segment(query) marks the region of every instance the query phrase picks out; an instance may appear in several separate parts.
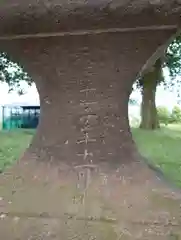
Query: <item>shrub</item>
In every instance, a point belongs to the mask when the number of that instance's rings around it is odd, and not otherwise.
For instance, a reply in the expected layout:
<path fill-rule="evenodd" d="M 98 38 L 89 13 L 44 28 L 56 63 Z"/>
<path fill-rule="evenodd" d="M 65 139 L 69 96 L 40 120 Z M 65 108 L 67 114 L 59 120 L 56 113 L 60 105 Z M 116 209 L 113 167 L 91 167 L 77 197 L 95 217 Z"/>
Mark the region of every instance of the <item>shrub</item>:
<path fill-rule="evenodd" d="M 181 108 L 178 106 L 174 106 L 174 109 L 173 107 L 172 112 L 170 118 L 170 122 L 173 123 L 181 123 Z"/>
<path fill-rule="evenodd" d="M 162 106 L 158 106 L 160 107 L 157 107 L 157 111 L 158 117 L 159 122 L 164 124 L 167 125 L 171 122 L 170 121 L 171 115 L 169 111 L 166 107 Z"/>

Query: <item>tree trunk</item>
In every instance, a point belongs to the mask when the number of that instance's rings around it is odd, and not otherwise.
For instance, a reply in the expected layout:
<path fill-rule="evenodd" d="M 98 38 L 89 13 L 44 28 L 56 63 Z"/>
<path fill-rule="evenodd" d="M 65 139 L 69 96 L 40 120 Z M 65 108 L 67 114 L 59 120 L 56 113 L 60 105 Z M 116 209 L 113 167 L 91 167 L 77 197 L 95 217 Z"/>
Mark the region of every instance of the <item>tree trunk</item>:
<path fill-rule="evenodd" d="M 142 88 L 142 94 L 141 113 L 141 119 L 140 128 L 148 130 L 154 130 L 160 128 L 157 112 L 156 103 L 156 92 L 158 84 L 162 81 L 162 64 L 161 59 L 158 59 L 155 64 L 152 71 L 148 72 L 144 75 L 140 81 Z"/>
<path fill-rule="evenodd" d="M 141 31 L 143 32 L 103 34 L 19 40 L 6 43 L 13 56 L 23 64 L 35 81 L 40 95 L 41 107 L 41 116 L 37 132 L 30 147 L 19 162 L 0 177 L 0 210 L 1 214 L 0 231 L 0 238 L 10 240 L 40 239 L 49 240 L 67 240 L 71 239 L 90 240 L 146 239 L 150 240 L 165 239 L 173 229 L 172 216 L 174 216 L 174 224 L 178 225 L 180 201 L 172 199 L 173 191 L 163 184 L 156 175 L 141 159 L 133 141 L 128 121 L 128 101 L 135 76 L 147 59 L 155 50 L 171 33 L 157 32 L 157 34 Z M 170 210 L 171 205 L 175 207 Z M 163 198 L 167 194 L 167 199 Z"/>
<path fill-rule="evenodd" d="M 158 119 L 156 106 L 155 99 L 156 89 L 157 87 L 154 81 L 153 82 L 153 83 L 148 85 L 144 83 L 142 87 L 142 95 L 141 114 L 141 121 L 140 128 L 148 130 L 154 130 L 159 128 L 159 121 Z M 149 81 L 152 79 L 148 80 Z"/>

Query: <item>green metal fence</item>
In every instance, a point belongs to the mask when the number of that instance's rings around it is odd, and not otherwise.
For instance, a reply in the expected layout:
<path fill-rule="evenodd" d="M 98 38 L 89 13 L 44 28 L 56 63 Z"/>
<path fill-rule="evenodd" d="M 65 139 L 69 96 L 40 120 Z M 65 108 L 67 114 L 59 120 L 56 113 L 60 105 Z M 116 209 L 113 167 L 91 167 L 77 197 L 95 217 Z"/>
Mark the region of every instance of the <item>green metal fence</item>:
<path fill-rule="evenodd" d="M 5 107 L 4 105 L 2 112 L 2 127 L 4 130 L 8 130 L 20 128 L 27 128 L 31 129 L 32 128 L 36 128 L 38 124 L 39 120 L 40 111 L 40 107 L 38 106 L 29 106 L 11 107 Z"/>

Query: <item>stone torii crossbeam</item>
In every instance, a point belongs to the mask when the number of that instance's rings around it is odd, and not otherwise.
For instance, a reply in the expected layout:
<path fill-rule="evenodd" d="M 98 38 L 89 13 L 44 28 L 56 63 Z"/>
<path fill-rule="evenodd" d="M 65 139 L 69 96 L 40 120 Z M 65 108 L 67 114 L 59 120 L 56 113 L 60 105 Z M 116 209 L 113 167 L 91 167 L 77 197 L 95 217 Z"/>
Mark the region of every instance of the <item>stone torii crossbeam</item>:
<path fill-rule="evenodd" d="M 30 146 L 18 163 L 5 171 L 0 177 L 0 239 L 7 240 L 40 240 L 60 240 L 76 239 L 91 240 L 95 239 L 102 240 L 134 239 L 162 240 L 181 239 L 180 207 L 181 201 L 180 191 L 173 188 L 167 183 L 143 161 L 137 150 L 131 135 L 128 119 L 128 101 L 132 86 L 137 74 L 149 66 L 163 51 L 173 36 L 178 32 L 180 24 L 181 0 L 51 0 L 7 0 L 0 3 L 0 51 L 5 51 L 28 72 L 35 82 L 40 96 L 41 108 L 40 122 L 35 136 Z"/>

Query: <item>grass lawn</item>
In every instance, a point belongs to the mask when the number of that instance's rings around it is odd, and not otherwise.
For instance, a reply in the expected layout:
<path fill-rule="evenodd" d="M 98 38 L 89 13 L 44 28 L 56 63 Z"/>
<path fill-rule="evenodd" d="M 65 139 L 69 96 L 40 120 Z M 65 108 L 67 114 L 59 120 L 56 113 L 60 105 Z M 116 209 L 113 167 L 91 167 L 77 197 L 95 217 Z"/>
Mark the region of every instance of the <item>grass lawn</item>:
<path fill-rule="evenodd" d="M 181 125 L 171 125 L 168 127 L 163 127 L 159 130 L 153 131 L 148 131 L 137 129 L 133 129 L 133 135 L 139 149 L 143 156 L 144 156 L 152 163 L 156 166 L 160 168 L 169 178 L 175 182 L 177 186 L 181 187 Z"/>
<path fill-rule="evenodd" d="M 0 171 L 2 172 L 6 166 L 7 166 L 11 164 L 21 156 L 21 155 L 28 146 L 30 142 L 33 135 L 33 131 L 29 131 L 25 130 L 26 131 L 21 130 L 17 130 L 15 131 L 0 131 Z"/>
<path fill-rule="evenodd" d="M 134 128 L 133 129 L 133 135 L 139 149 L 144 156 L 151 162 L 162 169 L 165 174 L 174 181 L 177 185 L 181 187 L 181 125 L 172 125 L 168 127 L 163 127 L 159 130 L 155 131 L 146 131 Z M 3 131 L 0 131 L 0 170 L 3 171 L 5 167 L 13 163 L 22 154 L 24 150 L 28 145 L 33 135 L 33 131 L 25 130 L 20 130 L 16 131 L 7 132 Z"/>

